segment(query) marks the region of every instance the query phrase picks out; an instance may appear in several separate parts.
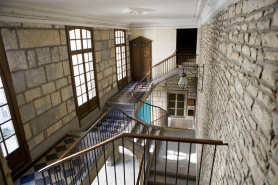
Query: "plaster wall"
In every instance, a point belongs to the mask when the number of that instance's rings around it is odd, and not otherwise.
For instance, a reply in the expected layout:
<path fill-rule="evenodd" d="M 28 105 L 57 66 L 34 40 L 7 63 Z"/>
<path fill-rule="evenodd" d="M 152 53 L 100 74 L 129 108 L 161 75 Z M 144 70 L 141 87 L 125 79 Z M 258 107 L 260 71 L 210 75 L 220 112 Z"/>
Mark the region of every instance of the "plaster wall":
<path fill-rule="evenodd" d="M 152 29 L 150 30 L 131 30 L 130 33 L 129 40 L 131 40 L 141 36 L 145 37 L 153 41 L 152 44 L 152 65 L 154 65 L 159 62 L 173 54 L 176 49 L 176 29 Z"/>

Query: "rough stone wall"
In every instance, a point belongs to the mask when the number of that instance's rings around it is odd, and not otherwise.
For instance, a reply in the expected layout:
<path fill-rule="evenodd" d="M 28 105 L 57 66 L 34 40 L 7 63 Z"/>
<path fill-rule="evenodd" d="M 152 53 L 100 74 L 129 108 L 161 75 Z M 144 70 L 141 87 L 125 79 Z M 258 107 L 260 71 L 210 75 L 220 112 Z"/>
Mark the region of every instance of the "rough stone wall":
<path fill-rule="evenodd" d="M 27 23 L 18 23 L 0 22 L 0 26 L 12 78 L 26 137 L 30 151 L 33 151 L 37 154 L 31 154 L 33 160 L 44 151 L 36 151 L 36 147 L 44 145 L 43 141 L 50 138 L 59 130 L 67 128 L 67 131 L 62 131 L 59 137 L 61 137 L 71 130 L 76 130 L 80 129 L 76 112 L 72 86 L 70 65 L 68 57 L 68 50 L 65 26 Z M 100 101 L 106 101 L 108 95 L 110 97 L 117 92 L 116 65 L 115 56 L 114 33 L 113 29 L 108 29 L 94 28 L 95 51 L 96 65 Z M 95 113 L 86 117 L 91 118 L 82 120 L 82 125 L 97 118 L 90 119 L 99 115 Z M 130 77 L 130 65 L 128 60 L 128 77 Z M 129 59 L 129 48 L 127 39 L 127 54 Z M 51 142 L 57 142 L 52 139 Z"/>
<path fill-rule="evenodd" d="M 278 151 L 278 111 L 277 107 L 278 101 L 278 63 L 277 59 L 278 55 L 278 7 L 277 0 L 237 0 L 218 15 L 203 25 L 200 29 L 200 64 L 205 64 L 204 81 L 203 92 L 198 91 L 197 130 L 196 134 L 197 138 L 217 139 L 229 144 L 226 146 L 217 146 L 216 162 L 214 168 L 214 173 L 212 179 L 212 184 L 273 184 L 274 177 L 276 173 L 278 160 L 277 149 Z M 212 158 L 211 152 L 213 148 L 208 148 L 204 153 L 201 184 L 208 184 L 210 173 Z M 200 156 L 200 147 L 198 155 Z"/>

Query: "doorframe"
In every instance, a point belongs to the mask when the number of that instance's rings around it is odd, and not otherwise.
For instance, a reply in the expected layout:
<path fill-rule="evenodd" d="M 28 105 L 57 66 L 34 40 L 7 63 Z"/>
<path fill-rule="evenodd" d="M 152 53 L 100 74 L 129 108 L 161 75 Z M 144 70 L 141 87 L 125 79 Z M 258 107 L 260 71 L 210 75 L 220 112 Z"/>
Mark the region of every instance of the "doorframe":
<path fill-rule="evenodd" d="M 31 157 L 26 139 L 25 133 L 19 110 L 19 106 L 18 105 L 11 75 L 10 70 L 7 59 L 3 41 L 2 36 L 1 32 L 0 35 L 0 64 L 2 69 L 3 75 L 2 79 L 4 80 L 3 85 L 6 96 L 8 93 L 9 97 L 8 96 L 7 99 L 8 103 L 10 110 L 12 109 L 14 113 L 14 118 L 11 119 L 16 121 L 16 123 L 13 123 L 14 127 L 17 127 L 18 131 L 18 133 L 16 133 L 17 138 L 21 141 L 23 151 L 24 151 L 27 161 L 26 165 L 20 169 L 17 170 L 16 173 L 13 173 L 13 177 L 14 176 L 28 165 L 31 161 Z M 5 90 L 5 86 L 7 87 Z M 12 107 L 11 109 L 10 107 L 11 105 Z"/>
<path fill-rule="evenodd" d="M 114 49 L 115 55 L 116 71 L 116 78 L 117 82 L 118 92 L 125 88 L 129 83 L 128 82 L 127 64 L 127 34 L 126 36 L 127 32 L 127 31 L 123 29 L 114 29 L 113 31 L 114 37 L 114 41 L 115 51 Z M 117 64 L 117 56 L 116 47 L 117 49 L 116 43 L 116 39 L 115 34 L 116 36 L 116 31 L 123 31 L 124 33 L 125 39 L 124 37 L 125 43 L 125 54 L 126 66 L 126 70 L 125 68 L 127 82 L 120 87 L 118 85 L 118 79 Z"/>

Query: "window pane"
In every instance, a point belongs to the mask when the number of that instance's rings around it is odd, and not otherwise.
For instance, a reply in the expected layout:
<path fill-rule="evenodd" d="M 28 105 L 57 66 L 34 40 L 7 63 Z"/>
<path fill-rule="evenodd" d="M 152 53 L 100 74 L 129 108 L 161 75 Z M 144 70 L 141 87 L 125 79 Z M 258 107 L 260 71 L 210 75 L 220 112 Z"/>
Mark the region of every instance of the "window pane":
<path fill-rule="evenodd" d="M 82 84 L 86 83 L 85 82 L 84 74 L 82 75 L 80 75 L 80 83 Z"/>
<path fill-rule="evenodd" d="M 79 76 L 76 76 L 75 79 L 75 85 L 78 86 L 80 85 L 80 80 Z"/>
<path fill-rule="evenodd" d="M 0 88 L 3 87 L 2 81 L 0 77 Z"/>
<path fill-rule="evenodd" d="M 89 82 L 87 83 L 88 89 L 91 89 L 91 83 Z"/>
<path fill-rule="evenodd" d="M 76 49 L 76 44 L 75 40 L 71 41 L 70 40 L 71 46 L 71 51 L 75 51 Z"/>
<path fill-rule="evenodd" d="M 14 122 L 10 121 L 6 123 L 2 125 L 1 124 L 1 128 L 4 138 L 5 139 L 6 139 L 15 133 L 14 126 L 13 128 L 13 123 Z"/>
<path fill-rule="evenodd" d="M 74 76 L 80 75 L 79 74 L 78 66 L 74 66 L 73 69 L 74 67 Z"/>
<path fill-rule="evenodd" d="M 184 114 L 183 115 L 184 111 L 183 109 L 177 109 L 177 116 L 183 116 Z"/>
<path fill-rule="evenodd" d="M 87 94 L 83 94 L 83 101 L 84 103 L 87 102 Z"/>
<path fill-rule="evenodd" d="M 79 70 L 80 74 L 83 74 L 84 73 L 84 69 L 82 64 L 80 65 L 79 66 Z"/>
<path fill-rule="evenodd" d="M 89 31 L 87 31 L 87 38 L 91 38 L 91 32 Z"/>
<path fill-rule="evenodd" d="M 11 119 L 10 113 L 8 105 L 4 105 L 6 106 L 0 107 L 0 122 L 1 124 L 6 121 L 10 119 Z"/>
<path fill-rule="evenodd" d="M 93 97 L 97 96 L 96 95 L 96 91 L 97 90 L 93 89 Z"/>
<path fill-rule="evenodd" d="M 184 101 L 184 99 L 185 95 L 183 94 L 177 94 L 177 101 Z"/>
<path fill-rule="evenodd" d="M 88 48 L 92 48 L 91 41 L 91 39 L 88 39 L 87 41 L 88 45 Z"/>
<path fill-rule="evenodd" d="M 177 102 L 177 108 L 184 108 L 184 102 Z"/>
<path fill-rule="evenodd" d="M 7 156 L 7 155 L 5 147 L 3 142 L 1 142 L 1 146 L 4 158 L 5 157 Z"/>
<path fill-rule="evenodd" d="M 82 100 L 82 96 L 79 96 L 78 99 L 78 106 L 82 105 L 83 104 Z"/>
<path fill-rule="evenodd" d="M 76 37 L 76 39 L 80 39 L 81 38 L 80 35 L 80 29 L 75 29 Z"/>
<path fill-rule="evenodd" d="M 82 46 L 81 48 L 81 40 L 76 40 L 76 42 L 77 48 L 76 46 L 77 50 L 81 50 Z"/>
<path fill-rule="evenodd" d="M 81 87 L 82 91 L 82 94 L 86 93 L 86 88 L 84 83 Z"/>
<path fill-rule="evenodd" d="M 84 53 L 84 59 L 85 63 L 89 61 L 89 58 L 88 53 Z"/>
<path fill-rule="evenodd" d="M 18 147 L 18 142 L 15 134 L 14 136 L 13 136 L 5 141 L 7 147 L 8 153 L 10 153 L 17 149 L 19 146 Z"/>
<path fill-rule="evenodd" d="M 89 55 L 89 61 L 93 61 L 92 56 L 92 52 L 90 52 Z"/>
<path fill-rule="evenodd" d="M 77 63 L 77 55 L 73 55 L 72 57 L 72 61 L 73 65 L 76 65 Z"/>
<path fill-rule="evenodd" d="M 75 39 L 75 35 L 74 30 L 72 30 L 69 32 L 70 38 L 71 39 Z"/>
<path fill-rule="evenodd" d="M 5 94 L 4 89 L 0 89 L 0 106 L 6 104 L 7 102 Z"/>
<path fill-rule="evenodd" d="M 175 102 L 169 102 L 169 108 L 175 108 Z"/>
<path fill-rule="evenodd" d="M 78 64 L 82 64 L 83 63 L 82 54 L 78 54 Z"/>
<path fill-rule="evenodd" d="M 169 94 L 169 100 L 174 101 L 175 101 L 175 98 L 176 94 Z"/>
<path fill-rule="evenodd" d="M 82 29 L 82 36 L 83 40 L 85 38 L 87 38 L 86 31 L 87 30 Z"/>
<path fill-rule="evenodd" d="M 83 49 L 87 49 L 88 48 L 87 45 L 87 40 L 83 40 Z"/>
<path fill-rule="evenodd" d="M 77 88 L 76 86 L 77 96 L 79 96 L 81 95 L 81 87 L 79 85 Z"/>
<path fill-rule="evenodd" d="M 89 91 L 89 99 L 92 99 L 92 91 Z"/>
<path fill-rule="evenodd" d="M 89 63 L 87 63 L 86 62 L 85 67 L 86 72 L 88 72 L 90 70 L 89 67 Z"/>

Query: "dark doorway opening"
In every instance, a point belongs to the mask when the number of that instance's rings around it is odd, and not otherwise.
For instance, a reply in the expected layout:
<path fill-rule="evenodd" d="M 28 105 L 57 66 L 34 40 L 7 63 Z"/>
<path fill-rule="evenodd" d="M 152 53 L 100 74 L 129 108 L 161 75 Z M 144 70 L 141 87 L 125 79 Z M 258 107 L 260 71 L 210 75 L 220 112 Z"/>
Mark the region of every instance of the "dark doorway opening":
<path fill-rule="evenodd" d="M 196 54 L 197 38 L 197 29 L 195 28 L 191 29 L 177 29 L 177 44 L 178 54 Z"/>

